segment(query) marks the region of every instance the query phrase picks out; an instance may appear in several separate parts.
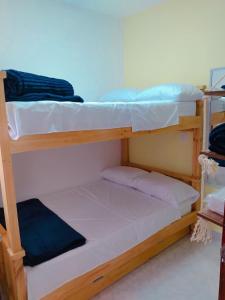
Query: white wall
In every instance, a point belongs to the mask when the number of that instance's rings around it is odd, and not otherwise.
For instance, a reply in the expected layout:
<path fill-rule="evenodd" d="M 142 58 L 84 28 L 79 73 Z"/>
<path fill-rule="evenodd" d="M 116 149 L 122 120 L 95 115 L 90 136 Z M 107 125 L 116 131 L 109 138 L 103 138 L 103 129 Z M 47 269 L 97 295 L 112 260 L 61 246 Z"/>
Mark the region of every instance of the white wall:
<path fill-rule="evenodd" d="M 62 0 L 0 0 L 0 69 L 13 68 L 67 79 L 73 84 L 75 91 L 87 100 L 94 100 L 104 92 L 112 88 L 120 86 L 123 80 L 122 29 L 120 21 L 116 19 L 89 11 L 78 8 L 74 5 L 67 3 Z"/>
<path fill-rule="evenodd" d="M 109 17 L 92 12 L 78 9 L 73 5 L 67 4 L 60 0 L 0 0 L 0 69 L 13 68 L 46 75 L 64 78 L 72 82 L 76 90 L 84 99 L 93 100 L 109 89 L 120 86 L 123 80 L 123 68 L 122 33 L 120 21 Z M 13 160 L 16 178 L 16 187 L 18 199 L 26 199 L 41 193 L 46 193 L 90 181 L 99 177 L 99 172 L 105 167 L 118 164 L 120 159 L 119 142 L 82 145 L 70 148 L 16 155 Z"/>
<path fill-rule="evenodd" d="M 15 155 L 13 161 L 15 173 L 17 196 L 18 200 L 24 200 L 38 195 L 47 193 L 78 185 L 98 179 L 100 177 L 100 173 L 105 167 L 117 165 L 120 160 L 120 144 L 116 142 L 105 142 L 86 145 L 79 145 L 74 147 L 29 153 Z"/>

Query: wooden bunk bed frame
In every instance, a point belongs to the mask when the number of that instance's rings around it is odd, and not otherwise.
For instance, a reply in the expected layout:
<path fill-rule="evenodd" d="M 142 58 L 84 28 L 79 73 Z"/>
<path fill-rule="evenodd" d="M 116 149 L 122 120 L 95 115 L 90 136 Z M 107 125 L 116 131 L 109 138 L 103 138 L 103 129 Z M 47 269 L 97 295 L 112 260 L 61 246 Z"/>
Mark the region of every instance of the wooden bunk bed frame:
<path fill-rule="evenodd" d="M 16 153 L 69 146 L 77 144 L 121 139 L 121 164 L 123 165 L 139 167 L 150 171 L 155 170 L 183 181 L 191 185 L 196 189 L 200 191 L 200 178 L 201 174 L 200 167 L 198 163 L 198 157 L 201 150 L 202 138 L 202 128 L 203 108 L 202 101 L 196 101 L 196 116 L 184 117 L 180 117 L 180 121 L 178 125 L 172 126 L 162 129 L 133 133 L 131 128 L 127 128 L 59 133 L 55 133 L 23 137 L 16 141 L 11 140 L 9 136 L 3 80 L 6 76 L 5 72 L 0 72 L 0 179 L 4 210 L 6 222 L 6 231 L 0 224 L 0 234 L 2 238 L 0 241 L 0 284 L 2 292 L 6 299 L 21 300 L 27 299 L 27 295 L 26 278 L 23 263 L 23 258 L 25 253 L 21 246 L 16 205 L 16 197 L 13 174 L 12 161 L 12 155 Z M 192 207 L 192 211 L 177 221 L 166 227 L 135 247 L 110 261 L 81 276 L 70 281 L 43 298 L 44 300 L 69 299 L 89 299 L 100 291 L 157 254 L 164 249 L 189 233 L 197 218 L 197 213 L 200 207 L 200 199 Z M 180 130 L 189 131 L 193 133 L 193 170 L 192 175 L 188 175 L 152 168 L 131 163 L 129 157 L 129 138 L 145 134 L 158 134 L 168 132 L 174 132 Z"/>

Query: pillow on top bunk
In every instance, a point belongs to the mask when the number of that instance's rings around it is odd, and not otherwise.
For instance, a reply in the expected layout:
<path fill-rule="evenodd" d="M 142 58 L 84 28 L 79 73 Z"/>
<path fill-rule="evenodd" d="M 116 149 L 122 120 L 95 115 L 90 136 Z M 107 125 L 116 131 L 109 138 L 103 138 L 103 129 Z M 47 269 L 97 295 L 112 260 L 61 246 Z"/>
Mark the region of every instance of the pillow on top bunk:
<path fill-rule="evenodd" d="M 168 100 L 173 101 L 194 101 L 200 99 L 204 96 L 203 92 L 193 85 L 189 84 L 178 84 L 172 83 L 174 84 L 163 84 L 154 86 L 144 90 L 137 95 L 136 97 L 136 101 L 147 101 L 151 100 L 160 101 L 164 101 Z"/>
<path fill-rule="evenodd" d="M 156 172 L 152 172 L 147 174 L 142 175 L 136 178 L 134 182 L 134 187 L 138 190 L 143 192 L 151 196 L 155 197 L 159 199 L 167 202 L 174 206 L 174 207 L 179 208 L 179 204 L 183 203 L 188 200 L 190 204 L 194 203 L 199 197 L 199 193 L 189 185 L 183 182 L 165 175 Z"/>
<path fill-rule="evenodd" d="M 137 94 L 141 91 L 137 89 L 133 89 L 129 88 L 131 89 L 119 89 L 113 90 L 104 95 L 100 98 L 100 101 L 105 102 L 130 102 L 135 101 Z"/>
<path fill-rule="evenodd" d="M 127 186 L 133 187 L 134 185 L 134 180 L 139 176 L 148 174 L 148 172 L 138 168 L 136 168 L 125 166 L 115 166 L 117 167 L 108 168 L 104 170 L 103 170 L 101 174 L 103 178 L 113 182 L 116 183 Z"/>

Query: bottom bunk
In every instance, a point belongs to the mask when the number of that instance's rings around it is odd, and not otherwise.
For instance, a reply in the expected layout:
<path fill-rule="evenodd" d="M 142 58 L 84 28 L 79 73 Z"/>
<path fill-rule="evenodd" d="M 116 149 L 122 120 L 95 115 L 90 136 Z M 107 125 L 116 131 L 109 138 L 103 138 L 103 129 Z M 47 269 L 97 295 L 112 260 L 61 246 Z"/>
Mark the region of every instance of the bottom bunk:
<path fill-rule="evenodd" d="M 68 189 L 39 197 L 42 203 L 58 215 L 63 220 L 87 239 L 86 245 L 72 250 L 34 267 L 25 267 L 25 271 L 27 280 L 28 298 L 32 300 L 41 299 L 88 299 L 113 282 L 121 277 L 189 232 L 189 226 L 196 221 L 196 213 L 192 211 L 193 198 L 185 201 L 176 206 L 130 187 L 115 183 L 104 179 L 75 188 Z"/>

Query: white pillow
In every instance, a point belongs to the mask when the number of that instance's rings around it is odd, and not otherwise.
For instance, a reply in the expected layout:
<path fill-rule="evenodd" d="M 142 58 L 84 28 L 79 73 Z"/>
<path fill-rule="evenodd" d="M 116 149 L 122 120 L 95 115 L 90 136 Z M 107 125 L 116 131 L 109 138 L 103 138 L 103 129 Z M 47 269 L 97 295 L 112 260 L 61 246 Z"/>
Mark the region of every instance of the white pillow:
<path fill-rule="evenodd" d="M 137 189 L 147 194 L 169 203 L 179 209 L 179 204 L 180 204 L 188 200 L 190 204 L 190 200 L 193 204 L 199 197 L 199 193 L 189 185 L 183 182 L 156 172 L 150 172 L 152 173 L 145 174 L 135 179 L 134 186 Z"/>
<path fill-rule="evenodd" d="M 102 171 L 101 176 L 106 179 L 119 184 L 128 186 L 133 187 L 134 185 L 134 180 L 139 176 L 149 173 L 145 171 L 137 168 L 136 168 L 124 166 L 118 166 L 116 167 L 108 168 Z"/>
<path fill-rule="evenodd" d="M 208 208 L 213 211 L 221 215 L 224 215 L 225 196 L 225 188 L 221 188 L 221 189 L 213 193 L 207 195 L 206 199 L 205 199 L 207 203 Z"/>
<path fill-rule="evenodd" d="M 179 84 L 173 83 L 175 84 L 163 84 L 151 87 L 140 92 L 136 97 L 136 101 L 147 101 L 151 100 L 160 101 L 170 100 L 177 101 L 194 101 L 202 98 L 204 94 L 198 88 L 193 85 L 189 84 Z"/>
<path fill-rule="evenodd" d="M 137 94 L 141 91 L 137 89 L 116 89 L 118 90 L 113 90 L 108 93 L 104 95 L 100 98 L 100 101 L 105 102 L 130 102 L 135 101 Z"/>

